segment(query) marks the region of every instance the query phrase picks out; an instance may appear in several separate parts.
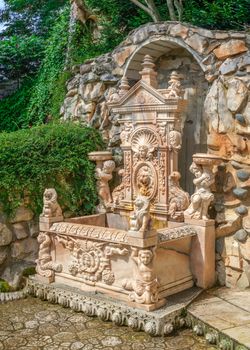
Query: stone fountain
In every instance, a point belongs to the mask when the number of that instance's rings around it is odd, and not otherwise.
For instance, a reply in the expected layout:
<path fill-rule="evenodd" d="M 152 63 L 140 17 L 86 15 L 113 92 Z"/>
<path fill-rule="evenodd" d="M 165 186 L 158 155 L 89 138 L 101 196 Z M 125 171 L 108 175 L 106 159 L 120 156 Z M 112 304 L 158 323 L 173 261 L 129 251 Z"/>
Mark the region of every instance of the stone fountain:
<path fill-rule="evenodd" d="M 153 60 L 146 54 L 142 64 L 141 78 L 131 89 L 126 76 L 122 79 L 119 90 L 110 95 L 107 104 L 109 112 L 118 115 L 122 131 L 120 135 L 124 164 L 122 169 L 117 169 L 111 151 L 89 153 L 89 159 L 96 162 L 96 173 L 99 202 L 96 214 L 64 220 L 54 189 L 46 189 L 44 195 L 44 210 L 40 217 L 40 233 L 38 237 L 40 248 L 37 263 L 37 275 L 29 281 L 29 289 L 31 293 L 48 300 L 83 311 L 90 315 L 96 315 L 105 320 L 110 319 L 117 324 L 125 324 L 137 329 L 142 329 L 151 334 L 168 334 L 182 318 L 175 318 L 183 305 L 176 298 L 179 308 L 175 306 L 173 296 L 190 291 L 195 286 L 204 289 L 211 287 L 215 281 L 215 222 L 208 217 L 208 210 L 214 196 L 210 189 L 215 179 L 213 169 L 222 161 L 219 157 L 208 154 L 194 154 L 190 170 L 194 175 L 195 193 L 190 197 L 180 186 L 179 182 L 181 175 L 178 171 L 178 153 L 181 148 L 182 138 L 182 115 L 188 102 L 184 99 L 180 76 L 173 70 L 167 89 L 158 89 Z M 114 171 L 119 176 L 120 184 L 111 191 L 110 184 Z"/>

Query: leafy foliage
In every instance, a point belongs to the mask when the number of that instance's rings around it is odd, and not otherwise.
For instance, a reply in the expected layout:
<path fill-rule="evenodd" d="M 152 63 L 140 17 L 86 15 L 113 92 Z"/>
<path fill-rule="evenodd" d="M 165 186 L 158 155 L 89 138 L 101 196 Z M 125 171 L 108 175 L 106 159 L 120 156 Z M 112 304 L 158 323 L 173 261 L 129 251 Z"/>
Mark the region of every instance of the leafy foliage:
<path fill-rule="evenodd" d="M 1 294 L 3 292 L 10 292 L 11 290 L 11 288 L 7 281 L 6 281 L 2 279 L 0 279 L 0 290 Z"/>
<path fill-rule="evenodd" d="M 16 92 L 11 95 L 0 100 L 0 132 L 4 131 L 11 132 L 27 126 L 27 108 L 30 98 L 32 92 L 32 88 L 34 83 L 34 78 L 25 78 L 20 88 Z"/>
<path fill-rule="evenodd" d="M 54 22 L 58 16 L 61 10 L 68 2 L 68 0 L 5 0 L 5 7 L 0 13 L 0 21 L 5 22 L 5 28 L 1 33 L 1 37 L 9 37 L 13 35 L 36 35 L 46 39 L 50 30 L 54 24 Z"/>
<path fill-rule="evenodd" d="M 206 0 L 191 0 L 184 2 L 184 6 L 183 20 L 192 24 L 206 28 L 213 29 L 222 29 L 227 30 L 232 29 L 239 30 L 243 30 L 250 25 L 250 5 L 249 0 L 214 0 L 210 1 Z"/>
<path fill-rule="evenodd" d="M 97 199 L 94 174 L 94 164 L 88 160 L 88 153 L 95 150 L 101 149 L 103 145 L 100 135 L 96 130 L 88 127 L 83 128 L 77 125 L 64 123 L 66 124 L 50 124 L 10 133 L 0 133 L 0 203 L 4 211 L 9 215 L 13 214 L 16 208 L 23 203 L 28 203 L 28 206 L 37 214 L 41 213 L 44 188 L 55 187 L 59 196 L 59 201 L 63 208 L 73 214 L 78 215 L 91 213 L 95 205 Z"/>
<path fill-rule="evenodd" d="M 63 71 L 67 51 L 68 37 L 69 13 L 69 9 L 67 6 L 60 16 L 54 27 L 50 37 L 49 36 L 48 44 L 45 50 L 45 57 L 39 70 L 36 82 L 33 87 L 28 109 L 27 112 L 27 123 L 30 125 L 35 125 L 40 124 L 51 118 L 51 112 L 56 110 L 57 114 L 52 117 L 59 117 L 59 105 L 61 104 L 64 97 L 65 89 L 65 83 L 69 75 Z M 59 79 L 64 89 L 63 94 L 60 94 L 61 98 L 57 99 L 54 94 L 57 94 L 57 84 Z M 56 100 L 57 107 L 51 103 Z"/>
<path fill-rule="evenodd" d="M 43 55 L 43 46 L 41 38 L 34 35 L 28 36 L 12 36 L 8 39 L 0 40 L 0 63 L 1 61 L 0 71 L 4 76 L 10 79 L 14 79 L 19 80 L 27 74 L 32 74 L 36 72 L 38 65 L 39 67 L 40 60 Z"/>

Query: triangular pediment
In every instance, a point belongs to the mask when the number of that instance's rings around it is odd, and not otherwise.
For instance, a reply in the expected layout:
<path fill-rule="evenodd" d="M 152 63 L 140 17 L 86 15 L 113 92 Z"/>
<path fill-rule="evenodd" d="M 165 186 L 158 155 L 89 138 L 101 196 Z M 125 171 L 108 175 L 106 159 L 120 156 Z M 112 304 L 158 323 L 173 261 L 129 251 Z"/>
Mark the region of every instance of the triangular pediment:
<path fill-rule="evenodd" d="M 161 105 L 165 104 L 165 100 L 163 96 L 155 89 L 144 82 L 143 81 L 139 81 L 126 93 L 116 105 L 118 107 L 128 107 L 141 105 L 145 106 L 150 105 Z"/>

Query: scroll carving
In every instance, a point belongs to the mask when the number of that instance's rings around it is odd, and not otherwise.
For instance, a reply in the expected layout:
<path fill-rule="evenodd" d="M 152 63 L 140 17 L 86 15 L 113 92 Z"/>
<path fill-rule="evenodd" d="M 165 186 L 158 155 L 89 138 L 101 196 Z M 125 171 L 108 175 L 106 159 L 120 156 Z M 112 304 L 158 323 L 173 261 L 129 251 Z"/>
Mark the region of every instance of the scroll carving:
<path fill-rule="evenodd" d="M 102 282 L 109 285 L 113 284 L 115 280 L 115 276 L 111 269 L 111 264 L 110 260 L 111 256 L 116 255 L 124 255 L 128 254 L 128 250 L 126 248 L 122 248 L 118 245 L 107 245 L 107 243 L 102 243 L 84 240 L 82 241 L 69 237 L 57 236 L 58 242 L 71 252 L 72 260 L 68 268 L 70 275 L 77 276 L 83 278 L 85 283 L 90 285 L 94 285 L 98 282 Z"/>
<path fill-rule="evenodd" d="M 171 219 L 179 221 L 183 221 L 184 219 L 184 212 L 188 207 L 190 202 L 189 195 L 188 193 L 183 190 L 180 186 L 179 181 L 181 177 L 180 173 L 177 171 L 175 171 L 170 174 L 169 179 L 169 214 Z"/>
<path fill-rule="evenodd" d="M 62 265 L 60 264 L 55 263 L 52 261 L 51 252 L 51 245 L 52 243 L 51 238 L 49 234 L 44 232 L 40 232 L 38 236 L 39 250 L 38 254 L 38 258 L 36 261 L 37 265 L 36 268 L 36 272 L 43 277 L 52 278 L 54 277 L 54 272 L 61 272 L 62 270 Z"/>
<path fill-rule="evenodd" d="M 194 162 L 190 165 L 190 170 L 195 176 L 193 182 L 196 187 L 195 192 L 191 197 L 191 204 L 185 212 L 185 216 L 190 217 L 194 219 L 199 219 L 208 220 L 208 210 L 210 203 L 214 200 L 214 196 L 209 187 L 212 186 L 215 180 L 214 176 L 209 166 L 204 164 L 205 165 L 199 165 Z"/>
<path fill-rule="evenodd" d="M 124 177 L 125 171 L 124 169 L 120 169 L 118 173 L 122 178 L 121 184 L 116 187 L 115 188 L 112 193 L 113 203 L 113 208 L 115 208 L 119 205 L 121 200 L 123 200 L 125 196 L 124 191 L 125 188 L 124 183 Z"/>
<path fill-rule="evenodd" d="M 155 254 L 153 250 L 149 249 L 143 249 L 139 250 L 136 248 L 132 248 L 132 258 L 136 264 L 137 268 L 135 279 L 131 280 L 123 280 L 123 288 L 132 292 L 129 295 L 130 300 L 140 304 L 152 304 L 158 302 L 159 298 L 158 291 L 159 284 L 156 276 L 154 266 L 153 266 Z"/>
<path fill-rule="evenodd" d="M 57 217 L 62 217 L 62 211 L 60 206 L 57 201 L 57 193 L 55 189 L 53 188 L 48 188 L 50 189 L 45 189 L 43 197 L 43 210 L 41 216 L 42 217 L 50 218 Z"/>

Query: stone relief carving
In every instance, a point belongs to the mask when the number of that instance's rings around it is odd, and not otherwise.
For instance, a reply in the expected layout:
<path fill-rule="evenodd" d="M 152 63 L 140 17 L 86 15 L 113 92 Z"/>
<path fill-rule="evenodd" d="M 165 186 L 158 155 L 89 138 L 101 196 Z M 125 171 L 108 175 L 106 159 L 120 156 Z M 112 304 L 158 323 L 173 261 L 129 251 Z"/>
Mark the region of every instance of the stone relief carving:
<path fill-rule="evenodd" d="M 124 177 L 125 171 L 124 169 L 120 169 L 118 172 L 118 175 L 120 175 L 122 179 L 121 184 L 116 187 L 115 188 L 112 193 L 113 203 L 113 208 L 115 208 L 119 205 L 120 201 L 124 199 L 125 196 L 124 191 L 125 188 L 124 183 Z"/>
<path fill-rule="evenodd" d="M 167 122 L 163 121 L 162 121 L 158 123 L 157 128 L 157 129 L 162 141 L 162 143 L 165 143 L 166 141 L 166 136 Z"/>
<path fill-rule="evenodd" d="M 129 296 L 130 300 L 140 304 L 151 304 L 156 303 L 159 299 L 158 290 L 159 284 L 156 277 L 155 270 L 153 265 L 155 253 L 152 249 L 143 249 L 139 250 L 136 248 L 132 248 L 132 252 L 131 256 L 135 263 L 137 267 L 137 271 L 135 279 L 131 280 L 127 280 L 123 281 L 123 287 L 127 290 L 132 291 Z"/>
<path fill-rule="evenodd" d="M 149 161 L 153 159 L 153 153 L 157 147 L 158 145 L 158 141 L 154 133 L 151 131 L 147 129 L 141 129 L 137 131 L 135 135 L 133 135 L 131 146 L 134 153 L 134 156 L 135 160 L 139 161 Z"/>
<path fill-rule="evenodd" d="M 153 185 L 154 181 L 154 177 L 152 171 L 152 170 L 145 162 L 139 169 L 139 170 L 135 172 L 135 179 L 134 180 L 136 184 L 136 187 L 139 193 L 143 196 L 147 196 L 149 197 L 152 193 Z"/>
<path fill-rule="evenodd" d="M 193 182 L 196 187 L 195 192 L 191 197 L 191 204 L 185 212 L 185 216 L 190 217 L 194 219 L 199 219 L 208 220 L 208 209 L 210 204 L 214 198 L 214 196 L 210 189 L 211 186 L 214 182 L 214 176 L 209 166 L 203 165 L 199 165 L 194 162 L 190 165 L 190 170 L 195 176 Z"/>
<path fill-rule="evenodd" d="M 107 243 L 76 239 L 71 237 L 67 237 L 58 235 L 57 238 L 58 242 L 71 252 L 72 256 L 72 260 L 68 268 L 70 274 L 83 278 L 83 279 L 86 284 L 95 285 L 96 282 L 102 282 L 109 285 L 113 284 L 115 280 L 114 274 L 111 270 L 111 265 L 110 260 L 111 256 L 116 255 L 124 255 L 128 254 L 128 250 L 117 245 L 107 245 Z"/>
<path fill-rule="evenodd" d="M 48 188 L 50 189 L 45 189 L 43 197 L 43 210 L 41 216 L 42 217 L 52 218 L 53 217 L 62 217 L 62 211 L 60 206 L 57 201 L 57 193 L 55 189 L 53 188 Z"/>
<path fill-rule="evenodd" d="M 181 177 L 180 173 L 177 171 L 175 171 L 170 174 L 169 179 L 169 214 L 171 219 L 179 221 L 183 221 L 184 217 L 184 212 L 188 207 L 190 202 L 189 195 L 188 193 L 183 190 L 180 186 L 179 181 Z"/>
<path fill-rule="evenodd" d="M 100 168 L 96 168 L 96 173 L 98 192 L 100 200 L 100 204 L 98 209 L 100 212 L 105 211 L 111 207 L 112 203 L 112 197 L 110 191 L 109 182 L 112 178 L 112 173 L 115 168 L 115 162 L 112 160 L 108 160 L 103 163 L 103 165 L 102 169 Z"/>
<path fill-rule="evenodd" d="M 56 233 L 60 233 L 64 235 L 72 235 L 84 238 L 89 238 L 102 240 L 107 242 L 111 241 L 117 243 L 127 243 L 127 232 L 122 230 L 115 229 L 103 227 L 93 226 L 88 225 L 74 224 L 66 222 L 62 222 L 58 223 L 54 223 L 49 231 Z"/>
<path fill-rule="evenodd" d="M 171 229 L 162 229 L 158 231 L 158 234 L 159 242 L 164 242 L 177 239 L 181 237 L 192 236 L 197 234 L 196 230 L 191 226 L 183 226 L 183 227 Z"/>
<path fill-rule="evenodd" d="M 177 152 L 181 149 L 182 140 L 182 136 L 180 132 L 175 130 L 171 130 L 169 133 L 169 146 L 170 150 Z"/>
<path fill-rule="evenodd" d="M 148 197 L 142 195 L 138 195 L 134 203 L 134 213 L 131 215 L 130 220 L 130 230 L 133 231 L 138 231 L 144 233 L 146 233 L 150 228 L 150 222 L 151 220 L 149 212 L 150 205 L 150 201 Z"/>
<path fill-rule="evenodd" d="M 51 252 L 51 247 L 52 243 L 51 238 L 49 234 L 45 232 L 40 232 L 37 239 L 38 239 L 39 247 L 38 258 L 36 261 L 37 266 L 36 267 L 36 272 L 40 275 L 47 278 L 53 278 L 55 272 L 61 272 L 62 270 L 62 265 L 60 264 L 55 263 L 52 261 Z"/>
<path fill-rule="evenodd" d="M 125 123 L 120 134 L 120 138 L 123 145 L 124 143 L 124 145 L 128 143 L 132 132 L 133 132 L 134 128 L 133 124 L 131 123 Z"/>

